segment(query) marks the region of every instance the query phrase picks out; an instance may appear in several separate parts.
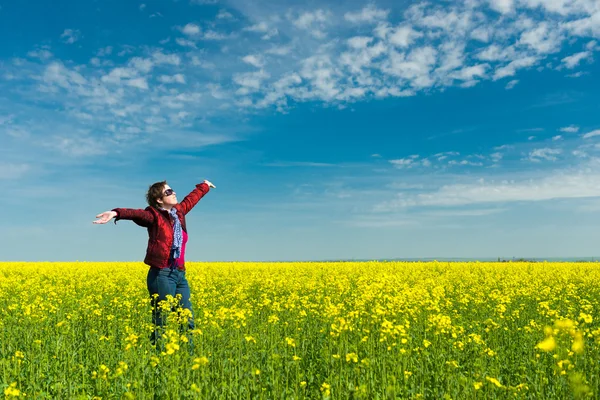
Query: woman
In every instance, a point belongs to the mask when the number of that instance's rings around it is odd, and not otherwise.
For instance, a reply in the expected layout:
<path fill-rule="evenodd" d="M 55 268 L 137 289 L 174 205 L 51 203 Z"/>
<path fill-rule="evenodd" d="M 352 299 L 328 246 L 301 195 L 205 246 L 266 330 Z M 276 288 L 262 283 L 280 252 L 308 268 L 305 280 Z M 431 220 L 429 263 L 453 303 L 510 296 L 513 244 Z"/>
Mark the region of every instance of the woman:
<path fill-rule="evenodd" d="M 160 331 L 164 326 L 164 319 L 161 315 L 159 302 L 165 300 L 169 294 L 174 297 L 181 295 L 181 308 L 189 310 L 191 316 L 188 320 L 188 329 L 194 329 L 192 306 L 190 299 L 190 289 L 185 274 L 185 266 L 184 257 L 186 245 L 188 239 L 185 216 L 211 188 L 216 188 L 211 182 L 204 180 L 202 184 L 197 184 L 195 189 L 184 198 L 179 204 L 175 192 L 165 181 L 155 183 L 149 187 L 146 197 L 149 206 L 145 209 L 137 209 L 117 208 L 97 215 L 94 224 L 105 224 L 115 217 L 115 224 L 120 219 L 131 220 L 138 225 L 147 228 L 149 237 L 147 250 L 144 262 L 150 267 L 147 277 L 148 290 L 151 297 L 153 323 L 155 328 L 151 336 L 151 340 L 154 345 L 160 337 Z"/>

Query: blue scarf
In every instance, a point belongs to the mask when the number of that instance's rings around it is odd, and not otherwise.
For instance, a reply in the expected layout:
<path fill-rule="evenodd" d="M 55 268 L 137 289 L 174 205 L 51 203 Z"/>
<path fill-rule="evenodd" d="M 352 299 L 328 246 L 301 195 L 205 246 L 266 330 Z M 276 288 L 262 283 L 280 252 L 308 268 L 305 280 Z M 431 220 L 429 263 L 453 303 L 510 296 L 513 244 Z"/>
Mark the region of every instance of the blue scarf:
<path fill-rule="evenodd" d="M 179 258 L 181 254 L 183 238 L 182 231 L 182 227 L 178 217 L 177 212 L 175 208 L 171 208 L 170 212 L 169 212 L 172 217 L 174 221 L 174 225 L 173 229 L 174 233 L 172 249 L 173 251 L 173 259 Z"/>

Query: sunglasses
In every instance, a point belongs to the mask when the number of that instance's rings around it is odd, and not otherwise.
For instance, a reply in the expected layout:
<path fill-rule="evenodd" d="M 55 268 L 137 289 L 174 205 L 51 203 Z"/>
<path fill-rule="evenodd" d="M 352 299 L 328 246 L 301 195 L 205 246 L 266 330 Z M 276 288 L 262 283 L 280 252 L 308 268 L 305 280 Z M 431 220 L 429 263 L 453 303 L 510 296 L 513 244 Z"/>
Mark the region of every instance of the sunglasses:
<path fill-rule="evenodd" d="M 174 193 L 176 192 L 174 190 L 170 188 L 170 189 L 165 190 L 164 195 L 165 196 L 169 196 L 173 194 Z"/>

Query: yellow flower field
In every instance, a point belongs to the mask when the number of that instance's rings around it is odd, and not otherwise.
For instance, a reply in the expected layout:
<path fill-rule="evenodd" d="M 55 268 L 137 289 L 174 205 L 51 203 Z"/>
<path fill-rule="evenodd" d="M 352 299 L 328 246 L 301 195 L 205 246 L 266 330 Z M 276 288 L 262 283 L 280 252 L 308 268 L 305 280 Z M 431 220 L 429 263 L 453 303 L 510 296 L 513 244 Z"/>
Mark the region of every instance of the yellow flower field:
<path fill-rule="evenodd" d="M 148 338 L 152 328 L 146 282 L 147 267 L 141 263 L 4 263 L 0 263 L 0 394 L 8 398 L 88 399 L 213 398 L 248 399 L 345 398 L 460 399 L 520 398 L 543 399 L 598 398 L 600 391 L 600 264 L 593 263 L 467 263 L 350 262 L 328 263 L 187 263 L 187 274 L 192 290 L 196 329 L 188 336 L 178 328 L 186 313 L 173 313 L 161 346 L 153 349 Z"/>

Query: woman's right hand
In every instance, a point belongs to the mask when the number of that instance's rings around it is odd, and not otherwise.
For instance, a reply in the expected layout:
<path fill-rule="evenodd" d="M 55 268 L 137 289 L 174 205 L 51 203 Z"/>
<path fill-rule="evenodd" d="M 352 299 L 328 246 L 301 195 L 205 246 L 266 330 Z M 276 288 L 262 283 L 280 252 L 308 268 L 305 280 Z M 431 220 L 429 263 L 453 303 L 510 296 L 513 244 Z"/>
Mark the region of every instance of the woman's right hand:
<path fill-rule="evenodd" d="M 113 218 L 117 216 L 117 213 L 114 211 L 106 211 L 96 216 L 97 220 L 93 221 L 94 224 L 104 224 L 108 222 Z"/>

